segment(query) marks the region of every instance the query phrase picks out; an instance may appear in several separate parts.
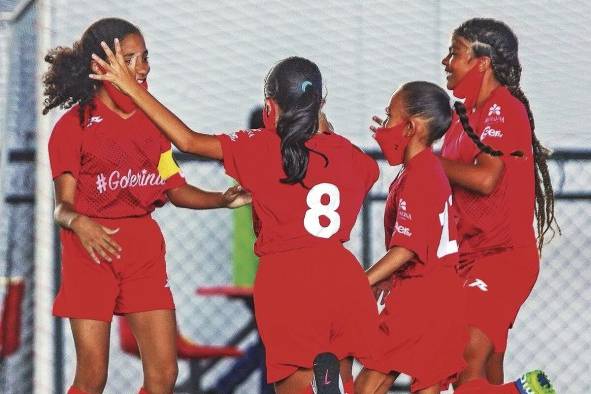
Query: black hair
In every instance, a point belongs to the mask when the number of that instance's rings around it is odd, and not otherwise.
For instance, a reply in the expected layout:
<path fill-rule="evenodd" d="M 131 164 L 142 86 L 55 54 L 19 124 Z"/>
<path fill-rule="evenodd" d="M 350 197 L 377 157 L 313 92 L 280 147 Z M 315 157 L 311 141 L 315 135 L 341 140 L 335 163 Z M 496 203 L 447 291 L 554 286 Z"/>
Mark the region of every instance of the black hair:
<path fill-rule="evenodd" d="M 319 125 L 319 113 L 322 101 L 322 77 L 319 69 L 316 64 L 307 59 L 299 57 L 289 57 L 276 64 L 266 76 L 264 89 L 265 97 L 274 99 L 282 112 L 277 123 L 277 132 L 281 140 L 281 149 L 284 171 L 287 176 L 279 181 L 289 184 L 303 183 L 307 170 L 310 151 L 320 154 L 328 165 L 328 160 L 325 155 L 306 147 L 305 143 L 315 134 Z"/>
<path fill-rule="evenodd" d="M 259 129 L 264 127 L 264 124 L 262 115 L 263 107 L 259 105 L 256 105 L 251 111 L 249 115 L 248 124 L 248 128 L 251 129 Z"/>
<path fill-rule="evenodd" d="M 538 248 L 541 252 L 544 242 L 544 236 L 550 230 L 555 234 L 555 227 L 560 235 L 560 228 L 556 222 L 554 211 L 554 194 L 546 160 L 550 154 L 549 150 L 540 144 L 535 133 L 535 124 L 529 101 L 520 87 L 520 81 L 522 69 L 518 56 L 518 39 L 512 30 L 504 23 L 495 19 L 481 18 L 473 18 L 460 25 L 454 32 L 454 36 L 462 37 L 471 43 L 471 49 L 474 56 L 479 57 L 485 56 L 490 58 L 494 75 L 497 80 L 509 90 L 512 95 L 522 102 L 527 112 L 532 134 L 532 144 L 534 157 L 535 191 L 536 206 L 535 213 L 537 224 Z M 503 155 L 503 152 L 493 150 L 481 142 L 470 127 L 464 105 L 456 103 L 455 107 L 465 131 L 476 144 L 485 152 L 495 156 Z M 524 152 L 512 152 L 511 155 L 520 156 Z"/>
<path fill-rule="evenodd" d="M 441 138 L 450 127 L 452 119 L 452 110 L 450 104 L 450 98 L 445 90 L 433 83 L 424 81 L 415 81 L 404 84 L 398 91 L 402 95 L 405 114 L 409 117 L 416 116 L 427 120 L 428 134 L 428 145 Z"/>
<path fill-rule="evenodd" d="M 84 127 L 85 120 L 93 109 L 92 102 L 96 92 L 101 85 L 101 81 L 91 79 L 87 76 L 91 73 L 91 54 L 96 54 L 102 58 L 107 59 L 100 44 L 104 40 L 114 52 L 113 42 L 115 38 L 121 39 L 130 34 L 142 34 L 138 27 L 125 20 L 116 18 L 104 18 L 93 23 L 83 34 L 80 40 L 75 42 L 71 48 L 61 46 L 50 50 L 45 57 L 45 61 L 50 64 L 49 69 L 43 76 L 44 93 L 43 114 L 47 114 L 52 109 L 56 107 L 67 109 L 79 103 L 79 117 L 81 126 Z"/>

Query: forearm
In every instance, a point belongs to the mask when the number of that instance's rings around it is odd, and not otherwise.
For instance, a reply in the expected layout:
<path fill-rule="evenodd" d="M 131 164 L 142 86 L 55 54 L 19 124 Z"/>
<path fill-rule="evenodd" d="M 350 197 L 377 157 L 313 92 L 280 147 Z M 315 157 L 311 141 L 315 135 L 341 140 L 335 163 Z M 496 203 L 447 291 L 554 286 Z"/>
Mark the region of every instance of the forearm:
<path fill-rule="evenodd" d="M 414 252 L 402 247 L 393 247 L 376 263 L 366 271 L 370 287 L 381 281 L 388 278 L 396 271 L 415 256 Z"/>
<path fill-rule="evenodd" d="M 129 95 L 135 102 L 161 131 L 169 140 L 183 152 L 190 153 L 219 160 L 223 159 L 220 141 L 212 135 L 195 132 L 187 126 L 173 113 L 163 105 L 145 89 L 138 84 L 134 89 L 130 90 Z"/>
<path fill-rule="evenodd" d="M 477 163 L 463 163 L 458 161 L 440 158 L 444 170 L 451 184 L 456 185 L 477 193 L 484 194 L 488 194 L 493 191 L 502 170 L 502 165 L 500 169 L 492 169 L 484 168 Z"/>
<path fill-rule="evenodd" d="M 187 185 L 172 189 L 167 192 L 167 195 L 172 204 L 179 207 L 194 209 L 209 209 L 226 207 L 227 203 L 223 197 L 223 193 L 219 192 L 215 192 L 205 191 L 191 185 Z"/>

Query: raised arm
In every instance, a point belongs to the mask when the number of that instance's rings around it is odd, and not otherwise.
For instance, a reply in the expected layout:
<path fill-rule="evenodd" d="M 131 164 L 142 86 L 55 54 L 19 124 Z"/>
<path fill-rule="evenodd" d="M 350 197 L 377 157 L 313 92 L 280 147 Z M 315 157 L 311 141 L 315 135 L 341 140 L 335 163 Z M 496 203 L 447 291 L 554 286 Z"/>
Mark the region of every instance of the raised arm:
<path fill-rule="evenodd" d="M 89 78 L 110 82 L 114 84 L 122 91 L 131 97 L 135 102 L 161 131 L 180 151 L 219 160 L 223 159 L 221 143 L 215 136 L 191 130 L 178 117 L 162 104 L 137 82 L 135 76 L 135 68 L 136 56 L 132 58 L 128 66 L 122 55 L 121 48 L 117 38 L 115 44 L 116 53 L 114 54 L 105 42 L 101 44 L 107 56 L 108 63 L 103 60 L 95 54 L 92 55 L 93 60 L 105 70 L 104 74 L 90 74 Z"/>

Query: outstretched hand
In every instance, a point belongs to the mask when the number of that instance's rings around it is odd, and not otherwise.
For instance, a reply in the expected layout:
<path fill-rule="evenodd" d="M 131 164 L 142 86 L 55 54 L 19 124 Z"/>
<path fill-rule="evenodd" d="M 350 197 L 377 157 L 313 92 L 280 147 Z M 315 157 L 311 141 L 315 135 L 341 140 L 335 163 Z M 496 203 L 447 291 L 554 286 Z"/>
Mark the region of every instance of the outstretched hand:
<path fill-rule="evenodd" d="M 223 193 L 223 198 L 227 208 L 236 208 L 252 203 L 252 198 L 251 194 L 244 190 L 239 184 L 228 189 Z"/>
<path fill-rule="evenodd" d="M 114 41 L 115 51 L 115 55 L 107 44 L 103 41 L 101 45 L 107 57 L 108 63 L 93 53 L 92 58 L 103 70 L 103 74 L 91 74 L 88 76 L 92 79 L 111 82 L 120 90 L 128 95 L 136 88 L 140 87 L 136 79 L 136 74 L 135 69 L 137 58 L 137 54 L 132 57 L 128 65 L 123 56 L 119 41 L 116 37 Z"/>

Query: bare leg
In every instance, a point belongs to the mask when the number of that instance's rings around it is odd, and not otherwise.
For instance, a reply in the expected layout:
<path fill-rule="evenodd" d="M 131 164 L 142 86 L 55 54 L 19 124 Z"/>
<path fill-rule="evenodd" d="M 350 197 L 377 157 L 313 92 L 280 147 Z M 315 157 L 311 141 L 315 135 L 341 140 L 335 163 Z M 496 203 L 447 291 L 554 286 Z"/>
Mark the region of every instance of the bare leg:
<path fill-rule="evenodd" d="M 375 393 L 376 394 L 387 394 L 397 378 L 398 378 L 399 374 L 400 373 L 395 373 L 389 374 L 380 386 Z"/>
<path fill-rule="evenodd" d="M 106 384 L 108 371 L 110 323 L 102 321 L 83 319 L 70 319 L 70 323 L 74 339 L 76 351 L 76 371 L 73 386 L 89 394 L 101 394 Z"/>
<path fill-rule="evenodd" d="M 310 386 L 313 378 L 313 373 L 312 369 L 308 369 L 300 368 L 290 376 L 280 381 L 275 384 L 275 390 L 276 394 L 301 394 L 306 388 Z"/>
<path fill-rule="evenodd" d="M 374 370 L 364 368 L 359 374 L 355 382 L 355 394 L 372 394 L 376 393 L 378 389 L 380 389 L 385 382 L 389 380 L 390 376 Z"/>
<path fill-rule="evenodd" d="M 440 386 L 438 385 L 434 385 L 429 387 L 418 391 L 417 394 L 439 394 L 440 392 Z"/>
<path fill-rule="evenodd" d="M 488 361 L 486 366 L 486 370 L 487 378 L 490 383 L 498 385 L 503 384 L 504 380 L 504 370 L 503 366 L 504 360 L 504 352 L 496 353 L 495 351 L 490 357 Z"/>
<path fill-rule="evenodd" d="M 493 352 L 493 344 L 483 331 L 475 327 L 469 327 L 469 341 L 464 351 L 464 357 L 468 365 L 464 371 L 462 371 L 458 380 L 457 387 L 466 382 L 476 379 L 486 379 L 486 367 L 489 359 Z"/>
<path fill-rule="evenodd" d="M 177 330 L 174 310 L 156 310 L 152 311 L 134 313 L 126 315 L 133 333 L 136 338 L 140 350 L 144 375 L 144 388 L 151 394 L 169 394 L 173 391 L 178 371 L 176 341 Z"/>

